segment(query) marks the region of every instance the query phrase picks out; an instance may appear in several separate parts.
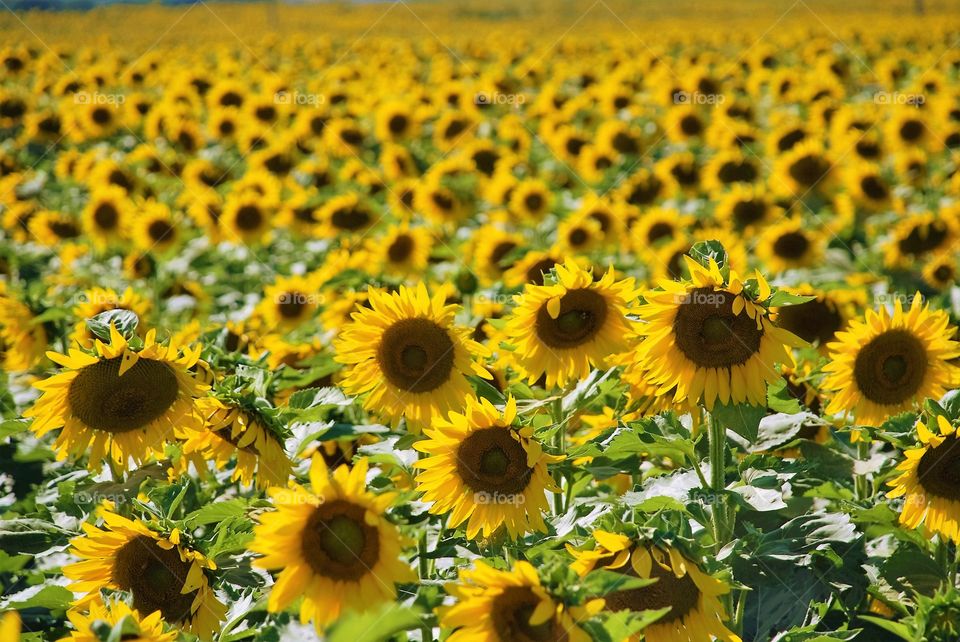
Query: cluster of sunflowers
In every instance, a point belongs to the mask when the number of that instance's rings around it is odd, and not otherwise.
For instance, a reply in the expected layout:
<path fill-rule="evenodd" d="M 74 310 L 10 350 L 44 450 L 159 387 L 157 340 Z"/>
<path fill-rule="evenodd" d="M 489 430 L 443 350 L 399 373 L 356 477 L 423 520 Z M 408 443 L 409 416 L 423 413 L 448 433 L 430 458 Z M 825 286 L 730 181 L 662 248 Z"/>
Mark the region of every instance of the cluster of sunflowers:
<path fill-rule="evenodd" d="M 948 14 L 911 19 L 867 11 L 854 21 L 800 5 L 800 15 L 760 15 L 698 30 L 664 16 L 644 25 L 620 3 L 567 6 L 537 29 L 519 10 L 398 3 L 384 6 L 119 8 L 82 15 L 9 16 L 0 26 L 0 529 L 0 642 L 344 641 L 867 642 L 956 640 L 960 626 L 960 341 L 960 48 L 960 21 Z M 171 25 L 160 39 L 124 25 Z"/>

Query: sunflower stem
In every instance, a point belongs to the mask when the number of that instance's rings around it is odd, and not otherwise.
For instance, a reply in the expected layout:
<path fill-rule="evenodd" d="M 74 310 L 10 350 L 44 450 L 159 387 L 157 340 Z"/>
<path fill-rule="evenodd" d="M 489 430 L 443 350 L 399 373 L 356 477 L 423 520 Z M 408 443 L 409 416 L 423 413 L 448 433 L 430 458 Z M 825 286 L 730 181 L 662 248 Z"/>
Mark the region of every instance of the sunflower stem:
<path fill-rule="evenodd" d="M 858 499 L 863 500 L 868 499 L 870 495 L 869 484 L 866 473 L 855 476 L 855 494 Z M 862 436 L 857 444 L 858 455 L 858 459 L 864 462 L 869 459 L 869 443 Z"/>
<path fill-rule="evenodd" d="M 429 560 L 426 555 L 427 551 L 427 534 L 425 530 L 418 542 L 418 561 L 419 575 L 421 580 L 429 579 Z"/>
<path fill-rule="evenodd" d="M 563 420 L 562 401 L 562 396 L 554 400 L 550 405 L 552 418 L 557 430 L 554 435 L 554 448 L 557 454 L 565 454 L 565 447 L 564 430 L 562 424 Z M 561 491 L 560 493 L 554 493 L 553 499 L 554 507 L 554 511 L 558 516 L 564 513 L 564 495 Z M 557 486 L 562 489 L 564 476 L 561 470 L 558 467 L 554 472 L 554 479 Z"/>
<path fill-rule="evenodd" d="M 747 598 L 747 590 L 740 590 L 738 596 L 733 621 L 733 626 L 734 630 L 738 635 L 742 635 L 743 629 L 743 619 L 745 610 L 745 606 Z"/>
<path fill-rule="evenodd" d="M 708 435 L 710 474 L 710 484 L 712 492 L 712 497 L 715 541 L 718 552 L 727 542 L 726 510 L 724 493 L 725 489 L 726 441 L 726 431 L 722 424 L 713 416 L 708 415 Z"/>

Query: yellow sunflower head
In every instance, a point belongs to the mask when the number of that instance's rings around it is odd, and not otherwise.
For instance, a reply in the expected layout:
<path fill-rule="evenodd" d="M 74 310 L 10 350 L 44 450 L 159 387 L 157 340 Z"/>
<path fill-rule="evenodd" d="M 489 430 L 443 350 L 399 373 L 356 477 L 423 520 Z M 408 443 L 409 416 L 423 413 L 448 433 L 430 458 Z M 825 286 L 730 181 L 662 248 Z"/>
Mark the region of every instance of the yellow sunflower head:
<path fill-rule="evenodd" d="M 126 592 L 132 595 L 133 608 L 139 613 L 158 614 L 167 622 L 179 626 L 203 639 L 210 639 L 226 615 L 226 606 L 217 599 L 210 584 L 206 571 L 216 569 L 214 562 L 195 550 L 182 544 L 180 532 L 175 529 L 166 535 L 157 532 L 144 522 L 130 519 L 104 510 L 99 512 L 105 524 L 103 529 L 87 523 L 83 524 L 84 535 L 71 540 L 71 552 L 83 561 L 63 567 L 64 574 L 73 581 L 68 589 L 85 595 L 77 604 L 82 608 L 88 606 L 93 610 L 103 589 Z"/>
<path fill-rule="evenodd" d="M 949 362 L 960 355 L 960 344 L 951 338 L 957 334 L 944 311 L 930 311 L 918 292 L 906 313 L 899 299 L 895 299 L 893 315 L 883 306 L 879 311 L 867 310 L 865 318 L 853 320 L 844 331 L 837 333 L 837 340 L 827 345 L 831 357 L 823 369 L 826 375 L 821 388 L 833 394 L 827 409 L 828 413 L 852 413 L 859 425 L 878 426 L 891 416 L 910 410 L 929 398 L 940 398 L 957 378 L 958 368 Z"/>
<path fill-rule="evenodd" d="M 441 627 L 454 632 L 446 639 L 450 642 L 469 642 L 478 640 L 531 642 L 535 640 L 574 642 L 588 642 L 590 638 L 577 624 L 576 614 L 582 617 L 597 611 L 602 602 L 598 601 L 582 609 L 568 608 L 560 601 L 552 596 L 542 584 L 534 567 L 529 562 L 517 561 L 511 571 L 500 571 L 478 560 L 473 570 L 464 569 L 459 572 L 459 583 L 447 586 L 447 590 L 457 600 L 453 605 L 438 609 Z"/>
<path fill-rule="evenodd" d="M 612 267 L 596 282 L 591 272 L 568 260 L 565 264 L 555 266 L 556 282 L 542 285 L 527 285 L 523 293 L 514 297 L 518 305 L 506 322 L 505 337 L 516 349 L 511 358 L 522 376 L 532 383 L 545 375 L 547 388 L 561 387 L 573 380 L 585 378 L 593 367 L 601 367 L 612 357 L 630 348 L 627 338 L 631 325 L 626 315 L 637 295 L 632 278 L 617 281 Z"/>
<path fill-rule="evenodd" d="M 144 617 L 137 611 L 121 600 L 115 599 L 104 601 L 98 599 L 90 602 L 87 613 L 76 610 L 68 611 L 67 617 L 76 629 L 66 637 L 62 638 L 58 642 L 100 642 L 101 638 L 93 627 L 99 622 L 105 623 L 111 628 L 124 621 L 124 633 L 122 639 L 134 642 L 174 642 L 178 634 L 175 630 L 164 633 L 162 612 L 158 610 Z"/>
<path fill-rule="evenodd" d="M 487 400 L 468 397 L 464 412 L 450 412 L 448 419 L 435 419 L 430 427 L 424 429 L 427 439 L 417 442 L 413 447 L 428 455 L 413 465 L 423 471 L 416 476 L 418 490 L 424 494 L 424 500 L 433 503 L 429 511 L 435 514 L 451 513 L 449 525 L 453 529 L 466 521 L 467 538 L 473 539 L 481 533 L 487 538 L 504 525 L 510 537 L 516 539 L 531 530 L 546 531 L 542 515 L 547 509 L 545 490 L 560 492 L 547 472 L 547 464 L 562 459 L 544 453 L 531 427 L 520 428 L 512 425 L 516 418 L 516 401 L 510 397 L 502 414 Z"/>
<path fill-rule="evenodd" d="M 47 352 L 47 357 L 67 370 L 34 384 L 43 394 L 23 416 L 34 418 L 30 427 L 39 437 L 58 428 L 62 429 L 55 442 L 58 459 L 77 458 L 86 453 L 90 470 L 98 470 L 104 458 L 125 467 L 131 458 L 139 464 L 153 455 L 162 454 L 165 442 L 173 436 L 175 427 L 199 427 L 202 423 L 194 401 L 203 390 L 190 371 L 199 358 L 200 347 L 180 349 L 173 345 L 162 346 L 156 342 L 154 329 L 147 333 L 142 348 L 134 349 L 112 324 L 109 345 L 96 339 L 94 354 L 71 348 L 66 355 L 54 352 Z"/>
<path fill-rule="evenodd" d="M 212 461 L 218 469 L 225 469 L 235 459 L 232 479 L 248 486 L 256 482 L 257 487 L 262 489 L 272 486 L 286 486 L 292 472 L 292 464 L 285 451 L 282 438 L 257 411 L 243 407 L 240 403 L 211 396 L 198 401 L 198 405 L 206 423 L 200 431 L 186 430 L 180 432 L 184 440 L 182 447 L 184 458 L 195 463 L 199 471 L 206 469 L 207 463 Z"/>
<path fill-rule="evenodd" d="M 341 386 L 351 395 L 367 394 L 364 407 L 396 422 L 404 416 L 415 428 L 428 423 L 434 418 L 459 407 L 472 390 L 467 379 L 468 373 L 489 379 L 489 374 L 475 358 L 487 354 L 486 348 L 471 339 L 471 330 L 453 323 L 458 306 L 446 305 L 442 292 L 430 297 L 422 281 L 415 289 L 401 286 L 397 292 L 369 290 L 369 307 L 362 307 L 352 314 L 353 321 L 345 326 L 334 343 L 338 361 L 349 366 Z"/>
<path fill-rule="evenodd" d="M 314 455 L 310 472 L 311 491 L 295 483 L 289 488 L 273 488 L 268 492 L 277 509 L 262 516 L 249 549 L 264 556 L 254 561 L 255 566 L 270 570 L 281 570 L 268 598 L 268 609 L 272 612 L 280 612 L 301 596 L 301 621 L 313 620 L 318 632 L 346 611 L 361 611 L 396 598 L 395 584 L 415 580 L 415 573 L 401 558 L 403 540 L 396 528 L 384 517 L 384 512 L 396 496 L 391 493 L 375 495 L 367 491 L 366 480 L 368 465 L 365 459 L 355 461 L 352 468 L 342 464 L 331 475 L 322 456 Z"/>
<path fill-rule="evenodd" d="M 706 267 L 685 255 L 691 280 L 680 282 L 662 280 L 659 288 L 643 295 L 647 303 L 637 310 L 644 322 L 639 332 L 643 339 L 637 349 L 637 367 L 648 373 L 647 382 L 660 395 L 671 395 L 675 404 L 699 399 L 711 411 L 715 403 L 748 403 L 761 406 L 766 404 L 766 384 L 780 377 L 774 365 L 794 363 L 787 346 L 799 347 L 806 344 L 793 334 L 774 325 L 770 320 L 768 309 L 760 303 L 770 298 L 772 290 L 760 274 L 756 273 L 756 299 L 745 287 L 745 282 L 732 270 L 726 278 L 713 258 Z"/>
<path fill-rule="evenodd" d="M 690 559 L 674 547 L 666 547 L 650 543 L 635 543 L 628 536 L 597 530 L 592 534 L 596 543 L 595 549 L 579 551 L 568 545 L 567 549 L 575 559 L 572 567 L 581 577 L 598 567 L 639 578 L 657 580 L 652 584 L 640 588 L 620 590 L 605 596 L 605 607 L 611 611 L 636 611 L 670 609 L 664 615 L 643 630 L 645 639 L 675 642 L 697 642 L 714 639 L 730 642 L 740 642 L 740 638 L 728 629 L 724 623 L 729 617 L 719 599 L 731 590 L 727 583 L 704 572 L 696 561 Z"/>
<path fill-rule="evenodd" d="M 899 522 L 911 529 L 922 525 L 929 531 L 937 533 L 955 542 L 960 541 L 960 488 L 956 480 L 956 471 L 960 465 L 960 450 L 957 446 L 960 439 L 957 434 L 957 429 L 945 416 L 936 415 L 936 429 L 932 430 L 921 420 L 917 422 L 917 430 L 922 446 L 904 451 L 905 460 L 898 465 L 899 477 L 888 482 L 893 488 L 887 495 L 892 498 L 904 497 L 904 502 Z"/>

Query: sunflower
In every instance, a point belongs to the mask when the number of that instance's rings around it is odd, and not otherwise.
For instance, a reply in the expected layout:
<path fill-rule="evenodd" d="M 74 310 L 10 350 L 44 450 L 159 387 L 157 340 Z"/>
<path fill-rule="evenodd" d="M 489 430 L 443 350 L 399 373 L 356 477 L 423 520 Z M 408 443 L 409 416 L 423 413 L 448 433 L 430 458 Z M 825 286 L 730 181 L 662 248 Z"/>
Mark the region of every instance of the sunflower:
<path fill-rule="evenodd" d="M 180 532 L 176 529 L 166 535 L 156 532 L 143 521 L 129 519 L 105 510 L 100 510 L 106 528 L 102 529 L 87 523 L 82 525 L 85 534 L 71 540 L 71 552 L 83 560 L 63 567 L 64 575 L 75 582 L 67 587 L 72 591 L 85 594 L 79 605 L 89 605 L 93 611 L 103 589 L 132 593 L 134 609 L 140 613 L 159 614 L 169 623 L 179 626 L 205 640 L 210 639 L 225 617 L 228 608 L 215 597 L 206 570 L 216 570 L 216 565 L 197 551 L 182 544 Z"/>
<path fill-rule="evenodd" d="M 12 372 L 29 370 L 39 363 L 43 358 L 48 342 L 47 332 L 43 324 L 36 321 L 33 313 L 27 305 L 4 292 L 3 283 L 0 280 L 0 364 L 4 370 Z"/>
<path fill-rule="evenodd" d="M 30 234 L 41 244 L 48 247 L 55 247 L 65 242 L 72 241 L 82 236 L 82 230 L 78 221 L 73 217 L 67 214 L 44 210 L 39 210 L 29 218 L 28 227 Z"/>
<path fill-rule="evenodd" d="M 692 223 L 691 217 L 682 215 L 677 210 L 658 208 L 651 208 L 644 212 L 637 222 L 631 227 L 630 233 L 634 251 L 640 254 L 649 254 L 652 247 L 662 246 L 682 237 Z"/>
<path fill-rule="evenodd" d="M 166 205 L 153 201 L 148 201 L 139 207 L 140 211 L 133 221 L 132 236 L 136 247 L 142 251 L 162 254 L 171 250 L 178 245 L 180 231 L 177 226 L 177 222 Z"/>
<path fill-rule="evenodd" d="M 511 193 L 509 200 L 508 207 L 511 213 L 524 219 L 536 221 L 544 217 L 550 210 L 553 200 L 553 195 L 546 183 L 537 179 L 528 179 L 518 183 Z"/>
<path fill-rule="evenodd" d="M 713 258 L 706 268 L 687 256 L 683 256 L 692 279 L 678 283 L 668 280 L 661 280 L 658 289 L 643 294 L 647 303 L 638 309 L 639 316 L 647 322 L 639 330 L 643 340 L 637 348 L 637 366 L 649 373 L 648 384 L 656 387 L 657 396 L 670 394 L 675 402 L 685 402 L 689 399 L 700 399 L 709 411 L 717 403 L 748 403 L 763 407 L 766 402 L 766 384 L 780 377 L 774 367 L 778 362 L 790 365 L 794 362 L 786 346 L 800 347 L 806 344 L 791 333 L 775 326 L 770 320 L 768 310 L 747 293 L 739 276 L 732 270 L 726 280 Z M 770 298 L 770 287 L 757 272 L 760 301 Z"/>
<path fill-rule="evenodd" d="M 351 193 L 332 198 L 324 204 L 318 213 L 318 217 L 323 225 L 327 237 L 332 238 L 338 235 L 362 234 L 379 221 L 380 217 L 368 202 L 356 193 Z"/>
<path fill-rule="evenodd" d="M 561 252 L 572 255 L 585 254 L 596 248 L 603 240 L 603 233 L 600 224 L 594 219 L 581 215 L 576 214 L 565 219 L 558 224 L 556 229 L 557 241 L 556 245 Z"/>
<path fill-rule="evenodd" d="M 115 186 L 105 186 L 97 189 L 92 193 L 88 202 L 81 215 L 81 220 L 86 234 L 98 248 L 102 249 L 121 240 L 125 226 L 130 215 L 130 205 L 127 195 L 122 189 Z"/>
<path fill-rule="evenodd" d="M 840 291 L 824 291 L 805 284 L 794 288 L 786 288 L 793 294 L 813 297 L 812 299 L 801 303 L 776 308 L 776 321 L 777 325 L 811 344 L 825 346 L 835 338 L 837 333 L 844 328 L 850 316 L 850 294 Z"/>
<path fill-rule="evenodd" d="M 832 186 L 835 166 L 832 157 L 819 142 L 812 141 L 800 142 L 787 152 L 778 157 L 774 165 L 774 173 L 770 181 L 776 192 L 787 196 L 802 197 L 811 192 L 825 192 Z"/>
<path fill-rule="evenodd" d="M 185 440 L 182 446 L 184 456 L 195 463 L 199 471 L 206 469 L 206 462 L 214 462 L 218 469 L 224 469 L 235 456 L 236 462 L 232 476 L 232 481 L 240 480 L 243 485 L 248 486 L 256 480 L 257 487 L 262 489 L 272 486 L 285 487 L 292 473 L 292 465 L 284 450 L 283 440 L 254 409 L 249 409 L 228 400 L 221 400 L 215 397 L 208 397 L 197 401 L 200 411 L 205 420 L 205 426 L 199 431 L 183 431 L 181 437 Z"/>
<path fill-rule="evenodd" d="M 222 214 L 219 221 L 223 237 L 229 241 L 249 244 L 264 243 L 269 240 L 272 226 L 271 216 L 273 210 L 264 196 L 251 191 L 231 195 L 225 201 Z"/>
<path fill-rule="evenodd" d="M 450 642 L 532 642 L 537 641 L 568 642 L 589 642 L 590 636 L 577 625 L 577 621 L 596 612 L 603 601 L 595 601 L 585 607 L 566 608 L 564 604 L 550 595 L 542 585 L 536 570 L 529 562 L 516 561 L 512 571 L 500 571 L 478 560 L 473 570 L 463 568 L 459 573 L 459 583 L 448 585 L 447 590 L 456 600 L 455 604 L 438 609 L 441 627 L 453 631 L 446 640 Z"/>
<path fill-rule="evenodd" d="M 572 380 L 587 377 L 592 367 L 602 367 L 611 357 L 630 349 L 626 337 L 632 326 L 626 316 L 637 295 L 632 277 L 617 282 L 612 267 L 599 280 L 594 281 L 592 273 L 572 261 L 555 267 L 557 282 L 543 285 L 527 285 L 522 293 L 514 297 L 517 306 L 505 324 L 505 340 L 517 347 L 512 358 L 522 376 L 532 384 L 545 374 L 547 388 L 562 387 Z"/>
<path fill-rule="evenodd" d="M 653 642 L 703 642 L 714 639 L 730 642 L 740 642 L 740 638 L 728 629 L 723 622 L 729 618 L 719 598 L 731 592 L 729 583 L 703 572 L 698 563 L 690 559 L 674 547 L 664 547 L 650 543 L 635 543 L 627 536 L 598 530 L 592 533 L 597 545 L 593 550 L 578 551 L 567 544 L 567 549 L 575 559 L 572 568 L 583 577 L 598 566 L 605 569 L 644 579 L 655 579 L 656 583 L 640 588 L 617 591 L 605 596 L 606 609 L 612 611 L 634 611 L 657 610 L 669 607 L 669 611 L 658 620 L 643 629 L 643 639 Z"/>
<path fill-rule="evenodd" d="M 308 323 L 316 313 L 323 297 L 317 293 L 318 287 L 316 280 L 307 276 L 292 276 L 290 277 L 280 277 L 272 284 L 265 287 L 263 299 L 257 307 L 257 315 L 262 318 L 268 330 L 291 331 Z"/>
<path fill-rule="evenodd" d="M 526 253 L 509 268 L 504 271 L 503 280 L 506 287 L 517 287 L 525 284 L 544 285 L 544 275 L 549 273 L 556 265 L 563 263 L 564 259 L 562 253 L 555 248 L 547 251 L 533 250 Z"/>
<path fill-rule="evenodd" d="M 716 219 L 735 231 L 749 233 L 761 228 L 778 217 L 779 209 L 774 203 L 763 187 L 756 185 L 748 185 L 737 183 L 719 199 L 715 215 Z"/>
<path fill-rule="evenodd" d="M 474 374 L 486 379 L 491 376 L 474 357 L 486 355 L 486 348 L 469 338 L 471 330 L 454 324 L 457 306 L 445 305 L 441 292 L 430 298 L 425 285 L 421 281 L 416 288 L 400 287 L 398 292 L 390 293 L 369 289 L 369 308 L 360 308 L 352 314 L 353 321 L 342 329 L 334 344 L 337 353 L 336 360 L 349 366 L 342 385 L 347 393 L 355 395 L 368 393 L 363 407 L 376 411 L 396 422 L 403 416 L 416 425 L 427 424 L 433 418 L 461 407 L 463 399 L 472 392 L 465 375 Z"/>
<path fill-rule="evenodd" d="M 756 254 L 768 272 L 775 274 L 788 270 L 816 265 L 822 257 L 826 244 L 824 236 L 813 230 L 799 218 L 790 218 L 765 228 L 760 235 L 756 249 Z"/>
<path fill-rule="evenodd" d="M 382 271 L 387 274 L 412 277 L 423 275 L 427 267 L 430 255 L 432 242 L 432 234 L 424 227 L 411 227 L 406 223 L 390 227 L 383 238 L 371 241 L 367 247 Z"/>
<path fill-rule="evenodd" d="M 85 291 L 78 296 L 79 301 L 72 311 L 74 317 L 78 320 L 70 337 L 71 341 L 86 349 L 93 348 L 96 338 L 85 321 L 91 319 L 104 312 L 112 310 L 127 310 L 135 313 L 141 323 L 145 320 L 151 309 L 151 302 L 135 292 L 129 287 L 121 294 L 112 289 L 95 287 Z"/>
<path fill-rule="evenodd" d="M 518 233 L 506 231 L 495 225 L 486 225 L 473 232 L 470 242 L 470 263 L 483 284 L 492 285 L 502 278 L 505 272 L 511 268 L 516 262 L 515 256 L 524 245 L 524 237 Z"/>
<path fill-rule="evenodd" d="M 900 299 L 895 300 L 893 316 L 883 306 L 879 311 L 867 310 L 865 318 L 853 320 L 844 331 L 837 333 L 837 341 L 828 344 L 830 358 L 823 370 L 826 374 L 821 389 L 834 393 L 826 413 L 851 412 L 859 425 L 878 426 L 891 416 L 910 410 L 928 398 L 939 399 L 958 377 L 958 368 L 948 362 L 960 355 L 960 344 L 951 338 L 956 336 L 956 328 L 951 326 L 947 314 L 942 311 L 931 311 L 918 292 L 914 297 L 909 310 L 905 314 Z"/>
<path fill-rule="evenodd" d="M 296 483 L 290 488 L 273 488 L 268 492 L 278 509 L 262 516 L 249 549 L 264 556 L 254 561 L 254 566 L 270 570 L 282 569 L 269 595 L 267 608 L 272 612 L 282 611 L 299 597 L 303 597 L 299 610 L 301 621 L 313 620 L 318 633 L 346 611 L 361 611 L 396 598 L 396 583 L 415 581 L 415 573 L 401 558 L 403 541 L 396 528 L 384 516 L 384 512 L 395 498 L 394 492 L 375 495 L 366 489 L 367 461 L 361 458 L 350 467 L 343 465 L 330 474 L 324 459 L 314 454 L 310 470 L 311 492 Z"/>
<path fill-rule="evenodd" d="M 16 642 L 20 639 L 21 624 L 19 616 L 16 611 L 9 611 L 0 616 L 0 638 L 5 641 Z"/>
<path fill-rule="evenodd" d="M 417 490 L 423 494 L 423 500 L 431 503 L 430 512 L 436 514 L 450 513 L 449 527 L 454 529 L 465 522 L 467 539 L 474 539 L 480 534 L 487 538 L 503 525 L 513 540 L 532 530 L 547 531 L 541 514 L 548 509 L 545 491 L 560 492 L 547 472 L 547 464 L 563 460 L 544 453 L 541 446 L 533 437 L 533 427 L 513 427 L 516 416 L 516 401 L 510 396 L 502 414 L 486 399 L 479 400 L 467 396 L 464 412 L 450 412 L 448 419 L 436 418 L 424 431 L 427 439 L 415 443 L 414 448 L 428 455 L 413 464 L 422 471 L 416 476 Z"/>
<path fill-rule="evenodd" d="M 890 239 L 884 248 L 884 259 L 888 267 L 905 267 L 918 260 L 922 260 L 930 255 L 946 251 L 960 240 L 960 227 L 952 218 L 940 217 L 930 213 L 911 215 L 898 222 L 893 228 Z"/>
<path fill-rule="evenodd" d="M 72 348 L 67 355 L 47 351 L 47 357 L 68 370 L 33 385 L 44 393 L 23 416 L 35 418 L 30 427 L 39 437 L 57 428 L 63 428 L 55 441 L 58 459 L 75 458 L 87 453 L 89 469 L 98 471 L 104 457 L 123 467 L 131 457 L 139 464 L 153 454 L 162 454 L 165 441 L 172 437 L 175 427 L 201 427 L 201 421 L 194 400 L 204 390 L 188 371 L 199 359 L 200 347 L 180 349 L 173 345 L 163 346 L 156 343 L 154 330 L 147 332 L 142 349 L 134 350 L 112 324 L 110 345 L 97 340 L 95 356 Z"/>
<path fill-rule="evenodd" d="M 923 269 L 922 274 L 924 281 L 931 287 L 937 290 L 944 290 L 950 287 L 953 283 L 957 281 L 958 272 L 957 261 L 955 256 L 949 252 L 944 252 L 935 256 L 927 262 Z"/>
<path fill-rule="evenodd" d="M 960 439 L 957 434 L 957 429 L 945 416 L 937 415 L 936 420 L 939 433 L 929 429 L 923 421 L 918 421 L 916 427 L 922 446 L 904 451 L 906 459 L 897 466 L 900 476 L 887 483 L 894 488 L 886 495 L 891 498 L 904 497 L 903 509 L 900 515 L 900 523 L 910 528 L 916 528 L 921 525 L 955 542 L 960 541 L 960 489 L 956 481 L 956 471 L 960 465 L 960 450 L 957 446 Z"/>
<path fill-rule="evenodd" d="M 67 616 L 76 630 L 57 642 L 99 642 L 103 640 L 93 627 L 99 623 L 106 623 L 111 630 L 119 623 L 124 622 L 124 634 L 121 639 L 131 642 L 174 642 L 178 634 L 176 630 L 164 633 L 163 628 L 162 612 L 158 609 L 146 617 L 142 617 L 139 612 L 120 600 L 111 600 L 106 602 L 95 600 L 89 604 L 89 612 L 83 613 L 77 610 L 67 611 Z"/>

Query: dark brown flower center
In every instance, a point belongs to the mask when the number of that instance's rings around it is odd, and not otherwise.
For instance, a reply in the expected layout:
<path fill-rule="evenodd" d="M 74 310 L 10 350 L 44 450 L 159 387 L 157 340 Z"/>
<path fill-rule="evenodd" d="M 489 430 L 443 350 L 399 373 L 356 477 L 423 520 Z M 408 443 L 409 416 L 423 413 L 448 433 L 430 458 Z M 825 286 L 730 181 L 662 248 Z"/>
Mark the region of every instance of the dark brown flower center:
<path fill-rule="evenodd" d="M 711 288 L 698 288 L 689 292 L 678 308 L 673 327 L 677 348 L 689 359 L 702 368 L 727 368 L 745 363 L 759 351 L 763 331 L 757 328 L 756 321 L 743 312 L 734 315 L 732 307 L 735 296 L 727 291 L 715 291 Z"/>
<path fill-rule="evenodd" d="M 437 389 L 449 380 L 454 369 L 455 347 L 447 331 L 428 318 L 410 318 L 397 321 L 384 332 L 378 349 L 377 360 L 387 380 L 396 387 L 414 393 L 428 392 Z"/>
<path fill-rule="evenodd" d="M 948 238 L 948 230 L 946 224 L 938 221 L 927 224 L 922 224 L 914 226 L 907 235 L 898 242 L 898 246 L 901 252 L 910 256 L 918 256 L 937 248 Z"/>
<path fill-rule="evenodd" d="M 301 552 L 314 573 L 337 581 L 355 582 L 372 572 L 380 557 L 380 540 L 378 528 L 367 524 L 364 518 L 365 508 L 347 501 L 338 499 L 315 508 L 302 533 Z"/>
<path fill-rule="evenodd" d="M 557 261 L 550 257 L 539 260 L 527 270 L 526 277 L 527 281 L 536 285 L 543 285 L 544 281 L 544 274 L 548 273 L 557 265 Z"/>
<path fill-rule="evenodd" d="M 778 325 L 808 342 L 817 341 L 822 345 L 834 338 L 835 333 L 841 329 L 843 320 L 835 305 L 821 299 L 814 299 L 806 302 L 781 308 L 778 313 Z"/>
<path fill-rule="evenodd" d="M 263 222 L 263 215 L 259 208 L 253 205 L 244 205 L 237 210 L 236 221 L 237 227 L 244 231 L 253 231 L 259 229 Z"/>
<path fill-rule="evenodd" d="M 810 246 L 810 242 L 806 235 L 799 231 L 792 231 L 781 235 L 774 241 L 773 246 L 774 254 L 784 259 L 795 260 L 801 259 L 806 253 Z"/>
<path fill-rule="evenodd" d="M 789 175 L 801 186 L 807 188 L 812 188 L 825 178 L 832 168 L 826 160 L 819 156 L 812 154 L 807 154 L 799 158 L 792 163 L 788 170 Z"/>
<path fill-rule="evenodd" d="M 538 338 L 549 347 L 565 349 L 574 348 L 590 341 L 602 328 L 608 313 L 608 306 L 604 297 L 593 290 L 586 288 L 567 291 L 560 300 L 560 311 L 556 318 L 551 317 L 545 302 L 538 311 L 536 319 L 536 330 Z"/>
<path fill-rule="evenodd" d="M 361 206 L 346 208 L 339 209 L 332 214 L 331 221 L 332 225 L 339 230 L 354 231 L 364 228 L 370 223 L 372 218 L 370 212 Z"/>
<path fill-rule="evenodd" d="M 389 260 L 393 263 L 402 263 L 410 257 L 415 247 L 415 243 L 412 237 L 406 234 L 401 234 L 396 237 L 387 250 Z"/>
<path fill-rule="evenodd" d="M 894 405 L 902 403 L 913 397 L 921 389 L 928 365 L 927 353 L 922 342 L 908 330 L 894 329 L 885 332 L 877 336 L 859 350 L 854 365 L 854 379 L 862 394 L 869 400 L 881 405 Z"/>
<path fill-rule="evenodd" d="M 960 449 L 956 435 L 949 435 L 939 446 L 927 448 L 918 463 L 917 472 L 918 480 L 924 491 L 932 495 L 954 501 L 960 500 Z"/>
<path fill-rule="evenodd" d="M 169 623 L 183 622 L 190 617 L 192 603 L 196 596 L 196 591 L 180 594 L 190 570 L 190 563 L 182 561 L 177 547 L 167 550 L 160 547 L 155 540 L 147 536 L 137 536 L 118 549 L 114 558 L 111 579 L 120 589 L 133 593 L 133 607 L 141 613 L 152 613 L 159 610 Z"/>
<path fill-rule="evenodd" d="M 490 427 L 476 430 L 463 440 L 457 451 L 457 469 L 458 475 L 465 485 L 476 493 L 485 493 L 491 496 L 514 495 L 523 493 L 528 486 L 533 470 L 527 466 L 526 452 L 518 441 L 514 438 L 511 429 L 503 427 Z"/>
<path fill-rule="evenodd" d="M 93 217 L 97 227 L 103 230 L 111 230 L 116 227 L 119 219 L 119 215 L 113 204 L 109 203 L 101 203 L 94 209 Z"/>
<path fill-rule="evenodd" d="M 505 642 L 557 642 L 568 639 L 566 632 L 559 625 L 555 617 L 551 617 L 545 622 L 535 625 L 530 625 L 530 619 L 540 601 L 536 594 L 528 586 L 509 586 L 494 598 L 491 611 L 491 617 L 498 640 Z"/>
<path fill-rule="evenodd" d="M 70 384 L 67 397 L 71 414 L 92 429 L 114 433 L 123 433 L 139 429 L 164 415 L 177 399 L 179 386 L 176 376 L 170 367 L 165 362 L 142 358 L 121 377 L 119 373 L 122 357 L 103 360 L 80 369 Z"/>
<path fill-rule="evenodd" d="M 664 623 L 678 621 L 697 608 L 700 597 L 700 591 L 688 573 L 679 578 L 670 570 L 653 561 L 651 565 L 650 579 L 657 579 L 655 583 L 641 588 L 618 591 L 605 596 L 607 608 L 612 611 L 628 610 L 633 611 L 656 610 L 668 607 L 672 608 L 658 622 Z M 632 566 L 627 564 L 625 574 L 636 577 Z"/>

